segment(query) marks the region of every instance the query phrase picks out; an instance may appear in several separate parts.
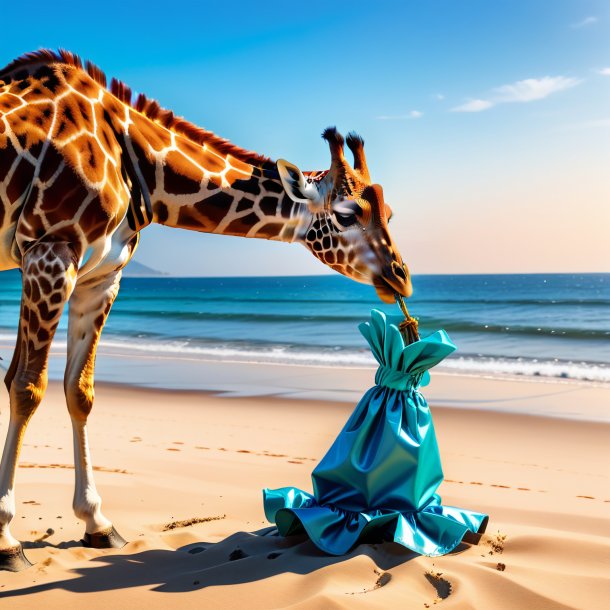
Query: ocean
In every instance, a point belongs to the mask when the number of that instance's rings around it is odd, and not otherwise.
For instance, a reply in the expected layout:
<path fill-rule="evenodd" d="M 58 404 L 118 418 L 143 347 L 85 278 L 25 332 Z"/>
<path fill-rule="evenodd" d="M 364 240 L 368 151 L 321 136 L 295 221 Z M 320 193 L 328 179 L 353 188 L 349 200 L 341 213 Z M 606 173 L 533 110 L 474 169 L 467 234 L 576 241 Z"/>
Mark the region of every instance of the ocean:
<path fill-rule="evenodd" d="M 380 304 L 373 289 L 338 276 L 234 278 L 125 278 L 103 334 L 102 345 L 124 355 L 148 353 L 174 355 L 192 359 L 336 366 L 367 367 L 376 364 L 356 326 L 367 319 L 372 307 L 392 313 L 399 313 L 396 306 Z M 438 370 L 467 374 L 572 379 L 605 383 L 610 382 L 610 274 L 531 274 L 523 275 L 422 275 L 413 277 L 414 295 L 408 302 L 411 314 L 419 318 L 422 337 L 443 327 L 459 348 Z M 20 277 L 17 271 L 0 273 L 0 343 L 6 347 L 14 342 L 19 309 Z M 54 345 L 65 350 L 67 318 L 64 314 Z M 60 371 L 51 369 L 51 376 L 60 376 Z M 154 369 L 150 369 L 151 381 L 154 386 Z M 105 375 L 111 375 L 107 365 Z"/>

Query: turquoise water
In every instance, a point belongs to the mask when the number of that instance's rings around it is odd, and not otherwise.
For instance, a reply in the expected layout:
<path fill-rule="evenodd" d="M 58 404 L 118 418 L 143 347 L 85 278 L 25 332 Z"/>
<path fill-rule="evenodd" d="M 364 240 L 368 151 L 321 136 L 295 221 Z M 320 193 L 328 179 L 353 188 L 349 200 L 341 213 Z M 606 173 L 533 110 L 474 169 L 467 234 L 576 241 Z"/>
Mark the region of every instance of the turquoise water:
<path fill-rule="evenodd" d="M 204 359 L 359 366 L 374 364 L 357 327 L 374 306 L 395 313 L 396 307 L 379 304 L 373 289 L 338 276 L 267 278 L 125 278 L 104 333 L 103 344 L 127 353 L 179 354 Z M 539 274 L 531 275 L 502 275 L 414 276 L 414 294 L 409 301 L 412 314 L 419 317 L 422 336 L 444 327 L 458 347 L 458 352 L 446 361 L 443 369 L 469 373 L 559 377 L 610 382 L 610 274 Z M 19 272 L 0 273 L 0 341 L 14 341 L 20 294 Z M 64 315 L 57 338 L 58 345 L 65 342 L 66 319 Z"/>

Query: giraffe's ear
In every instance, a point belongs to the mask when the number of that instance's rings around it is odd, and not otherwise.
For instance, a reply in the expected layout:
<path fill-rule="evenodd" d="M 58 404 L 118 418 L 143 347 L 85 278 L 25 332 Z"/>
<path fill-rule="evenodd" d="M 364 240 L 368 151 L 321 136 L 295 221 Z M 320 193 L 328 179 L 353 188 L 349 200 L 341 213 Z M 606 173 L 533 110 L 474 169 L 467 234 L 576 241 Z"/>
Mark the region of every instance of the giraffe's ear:
<path fill-rule="evenodd" d="M 307 181 L 303 174 L 298 167 L 282 159 L 277 161 L 277 167 L 282 184 L 289 197 L 294 201 L 308 204 L 312 212 L 320 211 L 324 208 L 324 203 L 319 190 L 315 184 Z"/>

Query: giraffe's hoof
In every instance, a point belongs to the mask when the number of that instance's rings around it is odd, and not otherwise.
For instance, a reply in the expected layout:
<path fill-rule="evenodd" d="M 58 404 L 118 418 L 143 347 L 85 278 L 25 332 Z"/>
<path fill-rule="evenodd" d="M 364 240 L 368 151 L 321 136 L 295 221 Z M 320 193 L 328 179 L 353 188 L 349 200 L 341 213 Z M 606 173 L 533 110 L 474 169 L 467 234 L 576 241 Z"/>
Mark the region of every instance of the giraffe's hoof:
<path fill-rule="evenodd" d="M 27 558 L 24 553 L 21 544 L 20 546 L 4 550 L 0 550 L 0 570 L 15 572 L 21 571 L 31 566 L 32 564 Z"/>
<path fill-rule="evenodd" d="M 118 549 L 123 547 L 128 543 L 116 530 L 113 525 L 109 530 L 91 534 L 85 533 L 81 543 L 86 547 L 100 549 L 114 548 Z"/>

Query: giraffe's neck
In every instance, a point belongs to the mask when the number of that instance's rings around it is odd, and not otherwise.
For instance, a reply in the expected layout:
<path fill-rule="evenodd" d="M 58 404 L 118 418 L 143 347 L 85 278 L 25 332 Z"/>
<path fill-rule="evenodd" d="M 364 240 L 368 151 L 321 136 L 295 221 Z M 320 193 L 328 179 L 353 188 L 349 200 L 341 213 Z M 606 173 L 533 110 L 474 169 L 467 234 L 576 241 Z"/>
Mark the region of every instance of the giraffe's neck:
<path fill-rule="evenodd" d="M 277 240 L 292 242 L 300 239 L 306 230 L 310 218 L 306 206 L 292 201 L 285 192 L 277 172 L 272 163 L 249 163 L 232 155 L 218 152 L 211 143 L 193 141 L 184 135 L 173 132 L 130 109 L 125 148 L 131 162 L 132 182 L 141 187 L 135 195 L 141 199 L 140 220 L 150 221 L 173 227 L 212 233 Z"/>

